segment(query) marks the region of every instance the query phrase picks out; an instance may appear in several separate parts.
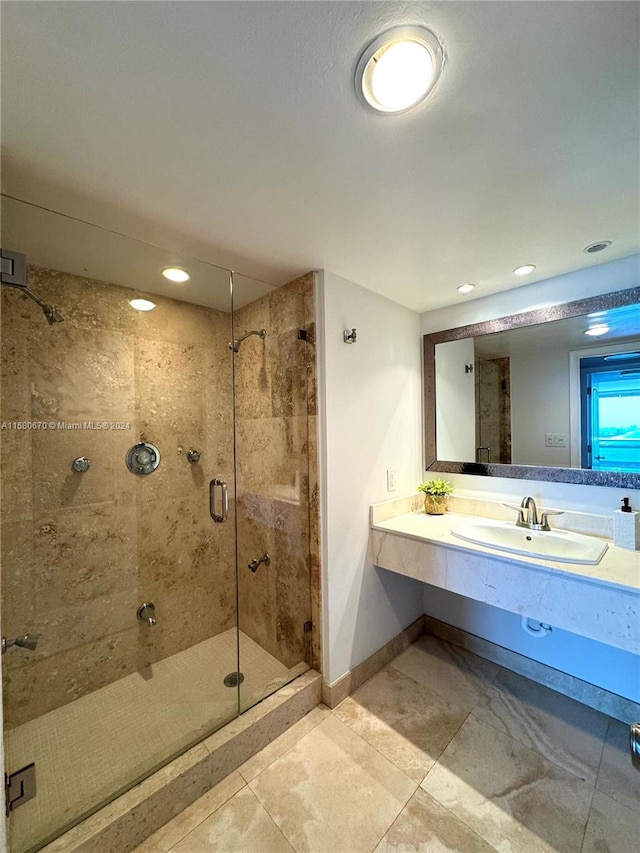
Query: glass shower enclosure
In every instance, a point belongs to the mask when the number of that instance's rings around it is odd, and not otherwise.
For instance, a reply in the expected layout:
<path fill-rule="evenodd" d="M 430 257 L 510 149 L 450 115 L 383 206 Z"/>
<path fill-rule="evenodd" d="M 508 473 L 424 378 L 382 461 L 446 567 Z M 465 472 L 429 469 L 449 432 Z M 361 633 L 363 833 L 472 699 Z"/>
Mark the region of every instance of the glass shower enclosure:
<path fill-rule="evenodd" d="M 26 853 L 37 849 L 307 669 L 311 665 L 309 503 L 308 328 L 313 316 L 313 276 L 278 288 L 155 246 L 11 198 L 2 198 L 2 247 L 8 254 L 26 255 L 25 286 L 3 283 L 1 295 L 2 425 L 1 570 L 5 771 L 24 794 L 8 811 L 10 853 Z M 161 275 L 168 267 L 186 271 L 189 281 L 174 283 Z M 21 271 L 3 263 L 7 277 Z M 35 772 L 35 797 L 27 795 Z"/>

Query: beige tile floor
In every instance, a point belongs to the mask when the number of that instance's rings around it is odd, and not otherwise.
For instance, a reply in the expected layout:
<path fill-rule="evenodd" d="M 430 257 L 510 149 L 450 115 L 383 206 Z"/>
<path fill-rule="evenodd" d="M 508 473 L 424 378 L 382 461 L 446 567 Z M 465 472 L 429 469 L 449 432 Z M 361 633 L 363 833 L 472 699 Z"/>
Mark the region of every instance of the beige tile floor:
<path fill-rule="evenodd" d="M 279 851 L 321 853 L 393 852 L 520 853 L 640 853 L 640 774 L 632 768 L 628 753 L 626 725 L 463 650 L 426 635 L 332 711 L 321 705 L 138 847 L 134 853 L 267 853 Z"/>
<path fill-rule="evenodd" d="M 10 825 L 11 853 L 21 853 L 44 840 L 145 776 L 158 766 L 237 716 L 239 700 L 243 711 L 308 668 L 305 662 L 290 670 L 240 631 L 240 666 L 245 678 L 239 690 L 224 686 L 224 676 L 238 668 L 237 637 L 235 627 L 160 661 L 144 671 L 132 674 L 5 733 L 5 748 L 8 773 L 35 761 L 39 795 L 12 814 Z"/>

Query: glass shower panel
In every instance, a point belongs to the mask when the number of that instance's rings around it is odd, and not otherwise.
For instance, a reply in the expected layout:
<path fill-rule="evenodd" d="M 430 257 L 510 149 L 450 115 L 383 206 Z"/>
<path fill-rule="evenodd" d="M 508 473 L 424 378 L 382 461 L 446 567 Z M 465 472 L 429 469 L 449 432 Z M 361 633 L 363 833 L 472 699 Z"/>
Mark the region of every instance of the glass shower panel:
<path fill-rule="evenodd" d="M 313 274 L 281 287 L 265 287 L 260 282 L 233 274 L 234 382 L 236 422 L 237 554 L 239 598 L 239 636 L 240 668 L 243 678 L 240 689 L 241 711 L 251 706 L 310 667 L 312 638 L 310 576 L 309 382 L 313 328 Z"/>
<path fill-rule="evenodd" d="M 39 303 L 18 288 L 2 286 L 2 633 L 9 641 L 29 635 L 26 645 L 12 644 L 2 658 L 6 772 L 11 774 L 35 761 L 38 795 L 9 816 L 10 853 L 33 851 L 237 715 L 238 711 L 235 518 L 233 501 L 226 523 L 215 523 L 209 515 L 209 484 L 216 478 L 234 492 L 233 438 L 232 323 L 229 272 L 11 199 L 3 202 L 2 247 L 28 256 L 27 284 Z M 185 284 L 173 284 L 160 275 L 169 266 L 186 268 L 192 278 Z M 154 303 L 152 310 L 134 310 L 135 298 Z M 43 302 L 56 308 L 50 324 Z M 221 506 L 221 485 L 215 487 L 216 506 Z"/>

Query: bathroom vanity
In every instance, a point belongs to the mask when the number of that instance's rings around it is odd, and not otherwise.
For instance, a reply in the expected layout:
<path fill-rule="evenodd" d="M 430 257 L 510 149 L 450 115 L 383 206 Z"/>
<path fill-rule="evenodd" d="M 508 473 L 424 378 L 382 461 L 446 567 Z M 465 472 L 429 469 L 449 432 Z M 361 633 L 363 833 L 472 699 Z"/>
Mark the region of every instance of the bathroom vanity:
<path fill-rule="evenodd" d="M 508 526 L 515 520 L 499 502 L 450 498 L 452 511 L 438 517 L 424 514 L 421 499 L 416 496 L 372 505 L 371 512 L 373 559 L 376 566 L 505 610 L 510 611 L 636 654 L 640 654 L 640 552 L 624 550 L 613 545 L 610 538 L 610 519 L 600 516 L 568 512 L 558 518 L 557 528 L 572 531 L 607 546 L 598 563 L 563 562 L 546 558 L 508 552 L 460 538 L 453 531 L 486 521 L 488 525 Z"/>

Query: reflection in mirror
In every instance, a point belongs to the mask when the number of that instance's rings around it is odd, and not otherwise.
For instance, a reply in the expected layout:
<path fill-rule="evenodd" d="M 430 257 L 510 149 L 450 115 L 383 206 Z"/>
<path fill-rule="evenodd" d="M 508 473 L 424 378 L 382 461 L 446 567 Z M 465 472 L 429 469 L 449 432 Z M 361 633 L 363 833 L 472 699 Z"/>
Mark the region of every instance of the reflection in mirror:
<path fill-rule="evenodd" d="M 427 428 L 426 447 L 432 449 L 431 470 L 578 482 L 598 481 L 597 471 L 603 484 L 629 483 L 625 476 L 640 477 L 640 304 L 640 287 L 617 293 L 476 325 L 425 336 L 425 407 Z M 580 469 L 569 475 L 566 469 Z"/>

